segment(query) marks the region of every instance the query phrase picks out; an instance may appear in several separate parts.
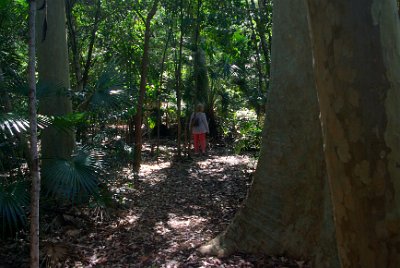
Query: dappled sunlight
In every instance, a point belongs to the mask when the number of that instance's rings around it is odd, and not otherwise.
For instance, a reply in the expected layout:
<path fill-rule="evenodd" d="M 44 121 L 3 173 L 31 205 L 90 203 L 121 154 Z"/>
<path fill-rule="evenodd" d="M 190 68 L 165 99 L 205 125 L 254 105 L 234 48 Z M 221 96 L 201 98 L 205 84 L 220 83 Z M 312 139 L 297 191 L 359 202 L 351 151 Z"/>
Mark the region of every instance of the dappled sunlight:
<path fill-rule="evenodd" d="M 196 216 L 178 216 L 174 214 L 170 214 L 169 217 L 170 217 L 167 223 L 169 227 L 177 231 L 182 230 L 186 231 L 189 226 L 193 228 L 197 226 L 202 223 L 207 221 L 207 219 L 202 217 Z"/>
<path fill-rule="evenodd" d="M 140 215 L 133 215 L 129 214 L 124 217 L 119 219 L 118 222 L 118 226 L 127 226 L 127 227 L 131 226 L 139 221 Z"/>
<path fill-rule="evenodd" d="M 159 162 L 161 163 L 151 164 L 153 163 L 147 164 L 142 164 L 141 167 L 139 174 L 141 176 L 145 176 L 153 173 L 154 172 L 159 171 L 163 169 L 168 168 L 171 166 L 171 162 Z"/>

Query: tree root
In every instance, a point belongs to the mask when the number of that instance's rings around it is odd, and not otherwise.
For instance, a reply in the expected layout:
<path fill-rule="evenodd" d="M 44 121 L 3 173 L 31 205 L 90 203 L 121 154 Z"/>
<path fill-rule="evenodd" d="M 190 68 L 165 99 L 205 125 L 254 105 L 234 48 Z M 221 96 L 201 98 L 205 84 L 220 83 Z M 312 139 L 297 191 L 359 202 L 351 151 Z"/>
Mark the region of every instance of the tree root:
<path fill-rule="evenodd" d="M 225 257 L 230 255 L 236 251 L 236 247 L 234 242 L 231 240 L 226 238 L 226 237 L 225 233 L 219 235 L 207 243 L 201 246 L 198 250 L 201 254 L 206 255 L 208 255 L 220 257 Z"/>

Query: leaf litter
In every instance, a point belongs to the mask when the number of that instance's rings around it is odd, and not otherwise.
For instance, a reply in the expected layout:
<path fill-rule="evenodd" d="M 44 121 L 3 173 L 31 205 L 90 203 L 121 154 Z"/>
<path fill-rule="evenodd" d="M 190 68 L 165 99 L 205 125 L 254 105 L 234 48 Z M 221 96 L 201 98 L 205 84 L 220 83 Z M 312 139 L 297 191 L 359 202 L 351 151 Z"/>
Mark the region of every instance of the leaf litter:
<path fill-rule="evenodd" d="M 254 157 L 243 155 L 232 155 L 224 148 L 213 148 L 207 157 L 183 158 L 177 161 L 167 154 L 162 154 L 157 160 L 145 153 L 143 163 L 139 174 L 133 174 L 128 165 L 123 166 L 118 171 L 114 172 L 115 178 L 110 186 L 118 205 L 95 213 L 93 208 L 71 208 L 50 220 L 50 227 L 42 231 L 41 236 L 42 267 L 162 267 L 166 268 L 195 267 L 308 267 L 307 263 L 301 260 L 291 260 L 284 257 L 274 257 L 263 255 L 238 254 L 223 258 L 204 256 L 197 251 L 198 247 L 215 237 L 225 229 L 246 197 L 247 191 L 250 186 L 256 163 Z M 27 241 L 28 234 L 21 233 L 19 239 L 0 241 L 0 267 L 29 267 L 29 245 Z"/>

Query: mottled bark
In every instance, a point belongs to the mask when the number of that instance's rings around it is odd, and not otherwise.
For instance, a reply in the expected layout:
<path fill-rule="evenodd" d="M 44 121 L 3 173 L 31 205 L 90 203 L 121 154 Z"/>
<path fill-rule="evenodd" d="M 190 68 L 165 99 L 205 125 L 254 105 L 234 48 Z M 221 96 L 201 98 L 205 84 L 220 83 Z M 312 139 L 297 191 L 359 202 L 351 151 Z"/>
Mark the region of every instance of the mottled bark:
<path fill-rule="evenodd" d="M 30 150 L 32 161 L 30 169 L 32 180 L 31 198 L 30 225 L 30 267 L 33 268 L 39 267 L 39 211 L 40 189 L 40 177 L 38 155 L 37 124 L 36 101 L 36 79 L 35 75 L 36 67 L 35 36 L 36 5 L 36 0 L 30 0 L 29 5 L 29 44 L 28 57 L 29 55 L 28 70 L 29 96 L 29 107 L 30 129 Z"/>
<path fill-rule="evenodd" d="M 309 16 L 311 28 L 316 78 L 321 114 L 327 166 L 332 193 L 338 248 L 341 263 L 343 267 L 398 267 L 400 260 L 400 199 L 399 195 L 400 185 L 400 153 L 399 126 L 400 102 L 400 27 L 395 0 L 365 0 L 361 1 L 333 0 L 322 1 L 308 0 Z"/>
<path fill-rule="evenodd" d="M 63 89 L 70 89 L 68 59 L 66 32 L 65 7 L 64 0 L 54 0 L 48 1 L 40 0 L 37 7 L 43 7 L 38 11 L 36 20 L 37 26 L 36 37 L 39 79 L 41 83 L 51 87 L 41 99 L 39 104 L 39 108 L 42 114 L 51 116 L 58 115 L 64 115 L 72 112 L 72 106 L 71 101 Z M 59 130 L 50 127 L 42 130 L 41 145 L 42 158 L 46 159 L 51 158 L 70 158 L 74 144 L 74 137 L 72 131 Z"/>
<path fill-rule="evenodd" d="M 200 250 L 204 253 L 226 255 L 235 251 L 258 252 L 274 255 L 284 254 L 296 258 L 311 259 L 315 267 L 339 267 L 335 243 L 331 203 L 327 183 L 326 170 L 322 148 L 322 136 L 319 118 L 318 104 L 313 74 L 311 49 L 305 12 L 297 12 L 306 8 L 303 0 L 284 0 L 274 3 L 274 34 L 272 56 L 271 83 L 264 129 L 261 153 L 251 189 L 243 206 L 225 232 Z"/>
<path fill-rule="evenodd" d="M 145 27 L 144 46 L 141 67 L 141 77 L 140 82 L 139 95 L 137 107 L 137 111 L 135 119 L 135 142 L 134 151 L 133 170 L 137 172 L 140 170 L 141 160 L 142 138 L 142 131 L 141 131 L 143 112 L 143 106 L 146 89 L 148 69 L 149 59 L 149 49 L 151 33 L 151 21 L 155 14 L 156 13 L 159 0 L 155 0 L 149 13 L 145 21 Z"/>

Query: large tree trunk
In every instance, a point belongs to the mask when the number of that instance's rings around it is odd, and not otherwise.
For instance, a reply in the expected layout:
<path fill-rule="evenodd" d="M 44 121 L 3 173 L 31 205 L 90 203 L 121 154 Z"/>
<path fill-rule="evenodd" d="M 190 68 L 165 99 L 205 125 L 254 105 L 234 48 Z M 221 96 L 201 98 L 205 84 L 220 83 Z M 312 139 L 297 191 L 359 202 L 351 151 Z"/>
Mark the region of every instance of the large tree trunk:
<path fill-rule="evenodd" d="M 355 1 L 339 0 L 318 1 L 308 0 L 309 14 L 314 50 L 316 81 L 321 110 L 325 149 L 325 155 L 332 194 L 338 247 L 342 267 L 400 267 L 400 171 L 399 167 L 400 159 L 399 121 L 400 107 L 400 27 L 395 0 L 359 0 Z"/>
<path fill-rule="evenodd" d="M 149 53 L 149 48 L 151 33 L 151 21 L 157 10 L 157 7 L 159 0 L 154 0 L 152 7 L 146 19 L 145 26 L 144 46 L 141 67 L 141 77 L 140 82 L 139 97 L 137 105 L 137 111 L 135 119 L 135 142 L 134 151 L 133 170 L 137 172 L 140 170 L 141 160 L 142 138 L 142 130 L 141 132 L 142 120 L 143 106 L 146 89 L 148 69 Z"/>
<path fill-rule="evenodd" d="M 72 112 L 72 106 L 71 101 L 65 92 L 54 92 L 57 91 L 63 91 L 59 88 L 70 89 L 68 59 L 66 33 L 65 5 L 63 0 L 54 0 L 48 1 L 40 0 L 38 3 L 39 11 L 37 15 L 37 31 L 36 36 L 39 80 L 44 84 L 52 87 L 40 101 L 40 107 L 41 113 L 51 116 L 64 115 Z M 42 131 L 41 147 L 43 159 L 56 158 L 70 158 L 74 144 L 74 137 L 72 131 L 59 130 L 49 127 Z"/>
<path fill-rule="evenodd" d="M 30 0 L 29 23 L 29 50 L 28 54 L 29 56 L 28 69 L 29 91 L 30 128 L 30 141 L 31 157 L 33 160 L 30 168 L 32 180 L 31 200 L 30 223 L 30 267 L 34 268 L 39 267 L 39 211 L 40 189 L 40 178 L 38 154 L 37 126 L 36 99 L 36 76 L 35 78 L 36 64 L 35 39 L 36 2 L 35 0 Z"/>
<path fill-rule="evenodd" d="M 311 51 L 306 14 L 297 11 L 306 9 L 303 0 L 281 0 L 274 4 L 274 32 L 271 75 L 272 79 L 268 102 L 261 153 L 253 184 L 245 203 L 225 232 L 208 244 L 202 247 L 200 251 L 213 254 L 226 255 L 235 251 L 252 252 L 261 252 L 274 255 L 285 254 L 292 257 L 312 259 L 315 267 L 339 267 L 334 238 L 332 211 L 327 183 L 326 170 L 322 148 L 322 139 L 317 98 L 313 75 Z"/>

